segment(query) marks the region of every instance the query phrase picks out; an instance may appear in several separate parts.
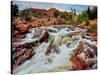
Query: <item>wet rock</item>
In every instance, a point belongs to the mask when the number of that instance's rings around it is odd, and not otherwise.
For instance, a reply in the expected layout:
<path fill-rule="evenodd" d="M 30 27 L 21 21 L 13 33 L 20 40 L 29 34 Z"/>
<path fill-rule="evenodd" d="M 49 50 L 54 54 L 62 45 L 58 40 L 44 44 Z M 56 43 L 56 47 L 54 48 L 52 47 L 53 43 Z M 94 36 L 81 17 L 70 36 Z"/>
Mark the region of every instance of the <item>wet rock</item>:
<path fill-rule="evenodd" d="M 24 59 L 22 55 L 18 57 L 15 64 L 17 66 L 21 65 L 21 61 Z"/>
<path fill-rule="evenodd" d="M 31 43 L 29 44 L 25 45 L 27 44 L 23 45 L 14 46 L 15 48 L 15 53 L 13 55 L 15 54 L 14 59 L 11 60 L 14 61 L 13 66 L 13 68 L 15 68 L 21 65 L 26 61 L 29 59 L 31 59 L 31 57 L 35 55 L 35 52 L 33 48 L 32 49 L 32 44 Z"/>
<path fill-rule="evenodd" d="M 72 56 L 76 56 L 81 53 L 84 49 L 83 47 L 83 43 L 81 41 L 79 45 L 76 49 L 75 49 L 72 55 Z"/>
<path fill-rule="evenodd" d="M 43 31 L 39 38 L 39 42 L 43 42 L 48 40 L 49 35 L 47 31 Z"/>
<path fill-rule="evenodd" d="M 49 55 L 52 51 L 52 46 L 50 45 L 46 51 L 46 53 L 44 54 Z"/>
<path fill-rule="evenodd" d="M 33 53 L 32 54 L 33 50 L 32 49 L 28 49 L 25 54 L 25 59 L 30 59 L 32 57 Z M 34 53 L 35 53 L 35 52 L 34 51 Z"/>
<path fill-rule="evenodd" d="M 53 46 L 52 45 L 53 41 L 50 41 L 50 43 L 45 53 L 47 55 L 48 55 L 52 52 Z"/>
<path fill-rule="evenodd" d="M 97 46 L 92 45 L 88 43 L 87 44 L 82 42 L 80 42 L 79 46 L 74 50 L 72 54 L 71 59 L 70 59 L 73 64 L 72 68 L 73 66 L 73 70 L 81 70 L 88 69 L 92 69 L 92 66 L 97 63 L 95 57 L 95 53 L 94 55 L 95 51 L 92 50 L 97 48 L 95 47 Z M 87 45 L 87 48 L 84 48 L 84 45 Z M 92 47 L 93 47 L 93 48 L 92 49 Z"/>
<path fill-rule="evenodd" d="M 73 56 L 72 58 L 71 56 L 71 60 L 73 64 L 73 70 L 81 70 L 85 69 L 87 65 L 81 60 L 77 57 Z"/>
<path fill-rule="evenodd" d="M 17 51 L 16 54 L 16 58 L 24 54 L 26 49 L 24 49 Z"/>

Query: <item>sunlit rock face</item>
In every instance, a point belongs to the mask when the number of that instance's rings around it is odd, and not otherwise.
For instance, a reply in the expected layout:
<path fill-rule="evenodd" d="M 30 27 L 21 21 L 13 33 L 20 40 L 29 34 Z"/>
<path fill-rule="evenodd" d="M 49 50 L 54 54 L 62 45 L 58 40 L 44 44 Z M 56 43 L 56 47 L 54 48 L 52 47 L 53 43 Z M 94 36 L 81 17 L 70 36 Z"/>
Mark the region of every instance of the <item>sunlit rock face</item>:
<path fill-rule="evenodd" d="M 60 26 L 48 26 L 33 28 L 28 29 L 28 31 L 25 35 L 24 38 L 21 38 L 20 41 L 17 41 L 13 42 L 13 62 L 13 73 L 18 74 L 34 73 L 47 72 L 53 72 L 73 70 L 81 70 L 92 69 L 96 69 L 97 67 L 97 48 L 96 41 L 89 39 L 87 39 L 92 37 L 86 35 L 86 29 L 83 29 L 67 25 L 62 25 Z"/>

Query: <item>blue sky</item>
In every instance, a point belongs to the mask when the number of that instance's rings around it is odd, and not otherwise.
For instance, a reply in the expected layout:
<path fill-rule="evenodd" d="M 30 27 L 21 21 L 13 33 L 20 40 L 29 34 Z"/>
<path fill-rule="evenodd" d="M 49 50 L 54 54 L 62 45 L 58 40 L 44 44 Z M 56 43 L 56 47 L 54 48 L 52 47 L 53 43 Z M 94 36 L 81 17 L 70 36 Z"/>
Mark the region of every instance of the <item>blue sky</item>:
<path fill-rule="evenodd" d="M 75 9 L 73 8 L 75 8 L 77 13 L 79 13 L 83 11 L 83 10 L 88 8 L 88 6 L 89 5 L 79 5 L 65 4 L 51 3 L 35 2 L 21 1 L 14 1 L 13 3 L 18 5 L 19 9 L 21 10 L 27 8 L 33 8 L 46 9 L 55 8 L 61 11 L 71 11 L 71 8 Z M 93 6 L 89 6 L 91 8 L 93 8 Z"/>

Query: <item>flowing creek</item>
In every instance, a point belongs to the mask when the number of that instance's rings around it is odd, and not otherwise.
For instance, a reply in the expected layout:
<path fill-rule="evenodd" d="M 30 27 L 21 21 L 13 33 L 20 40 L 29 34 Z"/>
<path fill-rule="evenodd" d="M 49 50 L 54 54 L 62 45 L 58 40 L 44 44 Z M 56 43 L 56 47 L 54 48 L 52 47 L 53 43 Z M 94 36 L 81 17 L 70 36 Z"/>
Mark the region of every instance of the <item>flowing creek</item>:
<path fill-rule="evenodd" d="M 13 70 L 16 75 L 30 73 L 34 73 L 47 72 L 64 71 L 71 70 L 72 68 L 72 62 L 70 60 L 71 54 L 72 54 L 74 49 L 76 49 L 81 41 L 87 42 L 87 43 L 96 45 L 95 41 L 90 41 L 85 38 L 82 38 L 82 36 L 86 31 L 85 29 L 81 29 L 76 27 L 65 26 L 61 27 L 56 27 L 50 26 L 48 27 L 42 27 L 36 28 L 32 28 L 28 31 L 30 32 L 26 34 L 25 38 L 21 39 L 20 42 L 14 42 L 13 45 L 24 45 L 25 43 L 29 43 L 33 42 L 40 39 L 38 38 L 41 37 L 41 36 L 38 37 L 38 33 L 42 34 L 41 32 L 47 31 L 49 35 L 48 40 L 46 43 L 45 41 L 40 43 L 35 47 L 32 48 L 34 48 L 33 50 L 35 51 L 35 55 L 30 59 L 26 61 L 21 65 Z M 53 45 L 52 51 L 51 51 L 49 55 L 47 55 L 45 54 L 47 50 L 51 43 L 51 45 Z"/>

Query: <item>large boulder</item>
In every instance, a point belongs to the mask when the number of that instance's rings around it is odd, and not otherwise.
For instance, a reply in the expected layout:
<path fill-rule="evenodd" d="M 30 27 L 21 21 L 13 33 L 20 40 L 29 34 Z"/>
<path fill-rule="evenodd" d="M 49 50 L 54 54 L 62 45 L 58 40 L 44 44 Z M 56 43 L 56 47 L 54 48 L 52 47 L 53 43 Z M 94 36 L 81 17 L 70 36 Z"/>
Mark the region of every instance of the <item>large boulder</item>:
<path fill-rule="evenodd" d="M 39 38 L 39 42 L 43 42 L 48 40 L 49 35 L 47 31 L 43 31 Z"/>

